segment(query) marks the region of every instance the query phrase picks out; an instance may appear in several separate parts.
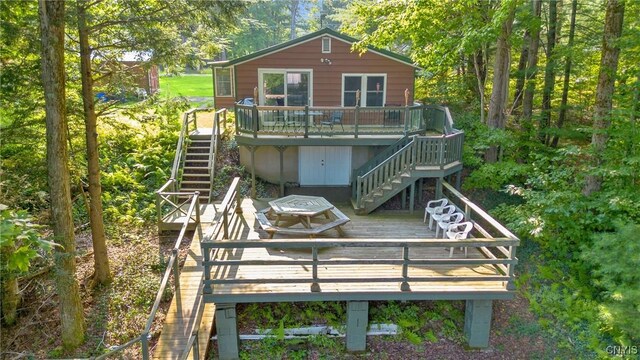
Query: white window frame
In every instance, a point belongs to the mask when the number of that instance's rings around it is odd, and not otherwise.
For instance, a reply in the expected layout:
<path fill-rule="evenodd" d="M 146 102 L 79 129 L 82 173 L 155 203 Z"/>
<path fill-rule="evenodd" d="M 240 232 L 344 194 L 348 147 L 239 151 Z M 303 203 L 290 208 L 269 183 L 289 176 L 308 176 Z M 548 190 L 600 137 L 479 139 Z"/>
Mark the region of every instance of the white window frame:
<path fill-rule="evenodd" d="M 383 104 L 380 106 L 384 106 L 386 103 L 387 85 L 388 87 L 387 77 L 387 73 L 343 73 L 342 76 L 341 102 L 341 106 L 344 107 L 345 78 L 349 76 L 350 77 L 354 77 L 359 76 L 361 79 L 361 95 L 359 103 L 361 107 L 366 107 L 366 90 L 367 78 L 376 76 L 384 78 L 383 95 Z"/>
<path fill-rule="evenodd" d="M 322 53 L 331 53 L 331 37 L 327 36 L 321 38 L 321 49 Z M 326 49 L 325 46 L 325 40 L 327 40 L 328 47 Z"/>
<path fill-rule="evenodd" d="M 223 68 L 216 67 L 214 69 L 215 91 L 216 92 L 215 96 L 218 97 L 234 97 L 234 69 L 233 67 Z M 219 94 L 218 79 L 218 70 L 221 69 L 228 69 L 230 74 L 230 91 L 229 95 L 221 95 Z"/>
<path fill-rule="evenodd" d="M 286 82 L 286 76 L 287 72 L 309 72 L 309 106 L 313 106 L 313 69 L 307 69 L 285 68 L 258 68 L 258 81 L 259 105 L 264 105 L 265 101 L 265 97 L 263 85 L 264 81 L 264 73 L 272 73 L 283 74 L 285 77 L 284 95 L 285 97 L 285 106 L 287 106 L 286 101 L 288 96 Z"/>

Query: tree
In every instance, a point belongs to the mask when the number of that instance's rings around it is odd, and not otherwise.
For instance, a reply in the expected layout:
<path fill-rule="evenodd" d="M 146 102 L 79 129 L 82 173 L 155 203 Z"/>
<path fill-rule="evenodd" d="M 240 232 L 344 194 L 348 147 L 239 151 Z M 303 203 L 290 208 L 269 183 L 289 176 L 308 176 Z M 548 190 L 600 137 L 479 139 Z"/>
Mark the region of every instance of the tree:
<path fill-rule="evenodd" d="M 564 70 L 563 88 L 560 109 L 556 126 L 558 130 L 562 129 L 566 118 L 569 88 L 569 83 L 572 65 L 572 59 L 573 55 L 572 53 L 574 42 L 577 5 L 577 0 L 572 0 L 571 7 L 571 16 L 568 42 L 567 47 L 568 48 Z M 557 147 L 559 138 L 557 134 L 552 137 L 551 144 L 552 147 Z"/>
<path fill-rule="evenodd" d="M 91 64 L 91 49 L 89 43 L 89 30 L 86 24 L 86 16 L 87 2 L 83 0 L 77 0 L 77 14 L 80 55 L 80 66 L 82 86 L 82 95 L 85 125 L 86 146 L 89 189 L 89 214 L 94 255 L 94 272 L 92 276 L 93 285 L 105 284 L 111 281 L 111 278 L 104 226 L 102 200 L 102 189 L 100 181 L 100 171 L 98 145 L 97 118 L 95 110 Z"/>
<path fill-rule="evenodd" d="M 501 29 L 498 37 L 495 57 L 493 83 L 492 92 L 489 105 L 487 124 L 489 128 L 498 129 L 504 129 L 506 121 L 506 105 L 509 94 L 508 88 L 509 82 L 510 58 L 510 51 L 509 36 L 511 35 L 512 27 L 516 9 L 516 1 L 508 1 L 503 4 L 504 17 L 501 23 Z M 494 144 L 485 153 L 485 161 L 490 163 L 498 160 L 497 148 Z"/>
<path fill-rule="evenodd" d="M 74 228 L 72 219 L 70 186 L 68 165 L 64 59 L 65 2 L 59 1 L 51 1 L 39 0 L 40 29 L 41 31 L 42 79 L 44 90 L 46 119 L 47 159 L 51 213 L 54 241 L 61 245 L 55 251 L 55 279 L 59 301 L 62 331 L 61 337 L 63 346 L 73 348 L 82 343 L 84 336 L 84 318 L 78 285 L 75 279 L 75 249 Z"/>
<path fill-rule="evenodd" d="M 525 76 L 525 86 L 523 98 L 523 118 L 528 127 L 530 123 L 533 110 L 533 101 L 535 89 L 535 83 L 534 79 L 537 72 L 538 52 L 540 40 L 540 33 L 541 21 L 540 23 L 541 8 L 542 0 L 532 0 L 532 9 L 534 18 L 534 22 L 531 30 L 530 43 L 528 47 L 528 53 L 527 66 Z"/>
<path fill-rule="evenodd" d="M 92 61 L 96 52 L 100 54 L 98 66 L 106 64 L 115 64 L 123 51 L 133 51 L 141 49 L 152 52 L 158 57 L 172 53 L 181 45 L 181 39 L 176 36 L 178 24 L 189 25 L 201 19 L 206 24 L 208 15 L 215 22 L 226 23 L 225 16 L 229 18 L 234 11 L 235 2 L 179 2 L 147 1 L 143 6 L 138 1 L 123 1 L 118 4 L 82 0 L 78 0 L 76 8 L 82 91 L 83 109 L 85 124 L 90 207 L 89 212 L 94 252 L 94 265 L 93 284 L 105 284 L 111 280 L 102 209 L 97 119 L 100 114 L 96 112 L 94 89 L 95 80 Z M 98 70 L 98 78 L 116 79 L 117 66 L 109 66 L 110 70 L 103 72 Z M 118 8 L 114 16 L 114 7 Z"/>
<path fill-rule="evenodd" d="M 611 124 L 612 95 L 614 91 L 620 48 L 617 42 L 621 36 L 624 14 L 624 0 L 609 0 L 606 5 L 606 9 L 600 66 L 593 117 L 593 131 L 591 144 L 592 156 L 591 164 L 593 169 L 597 169 L 603 162 L 603 155 L 607 145 L 608 137 L 607 132 Z M 592 173 L 586 176 L 583 194 L 588 196 L 595 192 L 599 191 L 602 185 L 602 176 Z"/>
<path fill-rule="evenodd" d="M 555 81 L 555 69 L 556 59 L 553 51 L 557 41 L 557 28 L 558 24 L 557 17 L 557 4 L 558 0 L 551 0 L 549 3 L 549 12 L 546 54 L 546 60 L 543 92 L 542 113 L 540 120 L 540 125 L 538 131 L 538 140 L 544 144 L 548 144 L 549 140 L 548 129 L 551 123 L 551 101 L 553 93 Z"/>

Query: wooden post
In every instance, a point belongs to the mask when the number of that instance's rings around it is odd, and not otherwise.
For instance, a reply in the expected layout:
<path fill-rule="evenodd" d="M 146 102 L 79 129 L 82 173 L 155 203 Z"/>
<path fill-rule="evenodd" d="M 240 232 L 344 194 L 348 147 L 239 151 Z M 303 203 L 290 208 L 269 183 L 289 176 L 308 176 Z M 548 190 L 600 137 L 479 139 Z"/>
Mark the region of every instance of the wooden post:
<path fill-rule="evenodd" d="M 218 358 L 221 360 L 230 360 L 239 358 L 239 341 L 237 325 L 235 304 L 231 303 L 223 303 L 219 304 L 216 304 L 215 317 L 218 347 Z"/>
<path fill-rule="evenodd" d="M 280 189 L 279 193 L 280 197 L 283 197 L 285 192 L 284 179 L 284 158 L 283 154 L 286 149 L 286 146 L 275 146 L 276 148 L 279 152 L 280 177 L 279 179 Z"/>
<path fill-rule="evenodd" d="M 358 139 L 358 128 L 360 104 L 360 97 L 361 95 L 360 90 L 357 90 L 356 93 L 355 111 L 354 122 L 354 137 Z"/>
<path fill-rule="evenodd" d="M 415 181 L 413 181 L 410 186 L 409 206 L 410 215 L 411 213 L 412 215 L 414 211 L 415 201 Z"/>
<path fill-rule="evenodd" d="M 321 289 L 318 282 L 317 283 L 318 277 L 318 248 L 316 247 L 312 247 L 312 257 L 313 261 L 312 270 L 312 276 L 314 281 L 311 285 L 310 291 L 314 292 L 319 292 L 322 290 Z"/>
<path fill-rule="evenodd" d="M 256 138 L 257 138 L 258 127 L 258 123 L 259 119 L 258 118 L 258 113 L 257 106 L 254 102 L 254 104 L 252 108 L 252 121 L 251 126 L 252 124 L 253 137 Z"/>
<path fill-rule="evenodd" d="M 442 184 L 443 178 L 440 177 L 436 179 L 435 199 L 441 199 L 443 195 L 443 193 L 442 188 L 443 188 Z"/>
<path fill-rule="evenodd" d="M 368 301 L 349 301 L 347 304 L 347 331 L 346 338 L 347 350 L 357 352 L 366 350 L 366 335 L 368 324 Z"/>
<path fill-rule="evenodd" d="M 424 179 L 422 178 L 421 177 L 418 181 L 417 196 L 418 203 L 420 203 L 422 202 L 423 186 Z"/>
<path fill-rule="evenodd" d="M 402 276 L 404 280 L 401 284 L 401 291 L 411 291 L 410 285 L 409 284 L 407 280 L 408 280 L 408 276 L 409 254 L 409 247 L 404 245 L 403 250 L 403 259 Z"/>
<path fill-rule="evenodd" d="M 255 152 L 257 147 L 255 146 L 249 146 L 249 150 L 251 151 L 251 198 L 256 198 L 256 185 L 255 166 Z"/>
<path fill-rule="evenodd" d="M 304 110 L 304 117 L 303 122 L 304 120 L 304 138 L 308 138 L 309 126 L 309 106 L 307 105 L 305 105 Z"/>
<path fill-rule="evenodd" d="M 469 347 L 482 348 L 489 346 L 489 339 L 492 311 L 492 300 L 466 300 L 465 315 L 464 335 L 468 342 Z"/>
<path fill-rule="evenodd" d="M 462 170 L 461 170 L 456 173 L 456 181 L 455 186 L 456 190 L 460 191 L 461 187 L 461 178 Z"/>

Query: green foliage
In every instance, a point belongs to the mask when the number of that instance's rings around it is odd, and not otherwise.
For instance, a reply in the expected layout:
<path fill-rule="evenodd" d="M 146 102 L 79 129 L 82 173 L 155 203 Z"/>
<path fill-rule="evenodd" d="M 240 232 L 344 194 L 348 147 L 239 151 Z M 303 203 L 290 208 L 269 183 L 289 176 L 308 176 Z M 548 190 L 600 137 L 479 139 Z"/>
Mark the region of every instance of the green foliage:
<path fill-rule="evenodd" d="M 640 232 L 640 224 L 617 224 L 615 232 L 598 234 L 594 236 L 592 246 L 582 246 L 581 257 L 584 262 L 592 267 L 593 284 L 604 289 L 601 295 L 604 301 L 598 306 L 599 315 L 607 330 L 615 338 L 618 343 L 625 345 L 632 345 L 640 342 L 640 324 L 637 320 L 640 316 L 640 274 L 638 270 L 640 263 L 640 242 L 635 240 Z"/>
<path fill-rule="evenodd" d="M 460 331 L 464 317 L 460 304 L 447 301 L 419 302 L 407 302 L 389 301 L 387 302 L 376 303 L 370 309 L 370 321 L 374 323 L 395 323 L 400 327 L 402 336 L 410 342 L 416 345 L 422 344 L 425 341 L 432 342 L 436 342 L 441 338 L 445 338 L 452 341 L 462 343 L 462 335 Z"/>
<path fill-rule="evenodd" d="M 104 124 L 112 126 L 113 131 L 106 131 L 104 135 L 101 156 L 103 199 L 105 217 L 109 222 L 138 224 L 153 219 L 155 215 L 155 191 L 169 179 L 180 127 L 179 118 L 180 111 L 185 109 L 185 103 L 178 99 L 163 100 L 155 99 L 149 103 L 150 108 L 140 106 L 129 108 L 123 115 L 134 121 L 132 125 L 121 119 L 116 119 Z"/>
<path fill-rule="evenodd" d="M 0 252 L 2 256 L 2 261 L 0 261 L 0 271 L 3 279 L 6 277 L 14 277 L 19 274 L 27 272 L 33 260 L 43 253 L 49 252 L 55 244 L 43 239 L 39 231 L 41 227 L 33 223 L 31 218 L 26 211 L 14 211 L 10 210 L 4 205 L 0 204 Z"/>

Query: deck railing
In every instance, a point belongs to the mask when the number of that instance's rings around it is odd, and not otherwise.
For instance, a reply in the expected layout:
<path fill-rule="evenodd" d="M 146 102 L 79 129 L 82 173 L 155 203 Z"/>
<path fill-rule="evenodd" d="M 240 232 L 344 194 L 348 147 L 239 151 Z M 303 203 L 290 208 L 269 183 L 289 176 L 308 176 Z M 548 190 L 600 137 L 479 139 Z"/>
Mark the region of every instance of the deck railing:
<path fill-rule="evenodd" d="M 242 213 L 241 200 L 241 196 L 239 190 L 239 184 L 240 178 L 236 176 L 233 180 L 223 200 L 218 209 L 214 222 L 215 225 L 207 231 L 201 243 L 202 249 L 205 282 L 210 280 L 211 267 L 208 265 L 210 261 L 215 255 L 211 248 L 207 248 L 204 244 L 219 239 L 230 239 L 232 235 L 231 231 L 233 224 L 237 222 L 238 218 Z M 207 289 L 205 286 L 204 290 L 206 293 Z"/>
<path fill-rule="evenodd" d="M 482 209 L 467 198 L 447 182 L 443 182 L 443 194 L 436 194 L 436 197 L 444 196 L 460 210 L 465 213 L 465 219 L 473 221 L 475 231 L 482 237 L 489 239 L 507 239 L 520 241 L 516 236 L 488 214 Z M 479 250 L 489 259 L 509 258 L 516 259 L 516 248 L 518 244 L 512 243 L 491 247 L 480 247 Z M 514 276 L 514 267 L 515 263 L 507 263 L 503 264 L 497 263 L 492 265 L 512 279 Z M 509 291 L 515 288 L 514 282 L 510 281 L 505 285 Z"/>
<path fill-rule="evenodd" d="M 204 237 L 208 239 L 202 242 L 204 274 L 204 293 L 215 295 L 216 286 L 235 284 L 254 285 L 263 284 L 309 284 L 311 293 L 320 291 L 322 283 L 400 283 L 399 291 L 411 291 L 410 283 L 465 282 L 473 281 L 492 282 L 500 282 L 499 290 L 512 290 L 515 277 L 513 270 L 518 261 L 514 252 L 520 240 L 512 234 L 480 208 L 454 189 L 449 184 L 445 183 L 446 194 L 454 204 L 460 205 L 474 225 L 470 238 L 463 240 L 425 239 L 298 239 L 276 240 L 271 239 L 245 240 L 233 237 L 215 241 L 215 237 Z M 236 269 L 244 266 L 309 266 L 310 270 L 307 277 L 270 277 L 262 276 L 254 278 L 214 278 L 213 269 Z M 368 247 L 401 249 L 397 258 L 360 257 L 356 259 L 321 259 L 321 249 L 334 248 L 356 249 Z M 250 259 L 244 260 L 224 258 L 220 255 L 227 249 L 248 249 L 246 248 L 273 249 L 301 249 L 296 259 L 279 258 L 275 260 L 264 260 Z M 455 275 L 415 276 L 411 274 L 411 266 L 470 266 L 485 265 L 496 270 L 495 274 Z M 441 248 L 444 247 L 462 247 L 478 249 L 487 258 L 452 258 L 413 256 L 412 249 L 423 248 Z M 323 278 L 319 274 L 319 269 L 327 270 L 344 265 L 356 265 L 362 268 L 371 267 L 370 277 L 352 277 L 348 276 Z M 389 265 L 398 266 L 398 272 L 396 276 L 381 277 L 376 268 L 380 265 Z M 215 271 L 219 274 L 226 274 L 230 271 Z M 497 237 L 490 234 L 497 233 Z"/>
<path fill-rule="evenodd" d="M 361 206 L 363 199 L 370 194 L 379 190 L 405 172 L 415 169 L 420 166 L 438 167 L 442 169 L 450 164 L 461 161 L 464 132 L 457 132 L 451 135 L 433 136 L 413 136 L 407 143 L 367 172 L 353 179 L 354 198 L 357 206 Z"/>
<path fill-rule="evenodd" d="M 208 166 L 210 178 L 212 180 L 215 175 L 216 155 L 220 147 L 221 139 L 221 125 L 226 124 L 227 118 L 227 109 L 223 108 L 215 112 L 213 124 L 214 128 L 212 130 L 211 141 Z M 209 198 L 209 204 L 214 200 L 213 191 L 214 182 L 210 181 Z"/>
<path fill-rule="evenodd" d="M 180 276 L 179 259 L 179 247 L 184 238 L 188 227 L 191 223 L 191 218 L 195 219 L 196 229 L 202 239 L 202 230 L 200 222 L 199 195 L 196 191 L 195 193 L 178 193 L 181 194 L 189 194 L 189 199 L 187 202 L 189 206 L 185 214 L 185 218 L 178 236 L 171 251 L 171 254 L 167 262 L 167 266 L 155 298 L 151 311 L 144 328 L 140 335 L 124 344 L 117 347 L 93 359 L 106 359 L 110 357 L 118 355 L 135 344 L 140 343 L 140 357 L 144 360 L 150 359 L 150 349 L 149 344 L 151 328 L 155 320 L 158 309 L 163 298 L 171 276 L 173 276 L 174 284 L 174 296 L 179 296 L 180 288 L 180 284 L 179 280 Z M 183 350 L 181 358 L 186 358 L 192 350 L 190 345 Z M 196 346 L 194 349 L 194 358 L 199 358 L 198 350 Z M 197 337 L 197 330 L 195 334 Z"/>
<path fill-rule="evenodd" d="M 357 137 L 365 135 L 405 135 L 423 132 L 429 129 L 426 125 L 424 115 L 426 107 L 420 103 L 408 106 L 364 107 L 352 107 L 268 106 L 246 105 L 235 104 L 236 122 L 236 133 L 250 135 L 257 137 L 261 135 L 280 135 L 310 137 L 308 136 L 341 135 Z"/>

